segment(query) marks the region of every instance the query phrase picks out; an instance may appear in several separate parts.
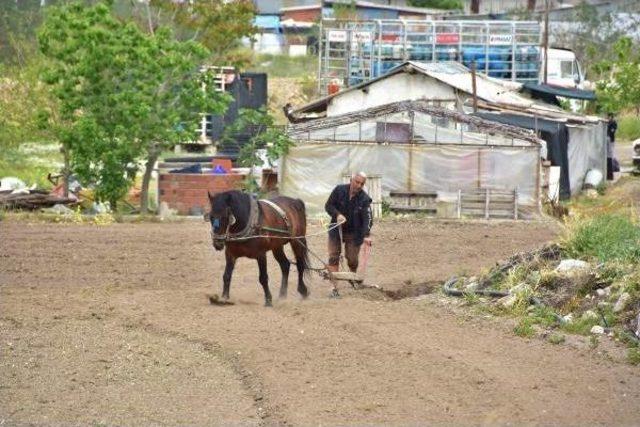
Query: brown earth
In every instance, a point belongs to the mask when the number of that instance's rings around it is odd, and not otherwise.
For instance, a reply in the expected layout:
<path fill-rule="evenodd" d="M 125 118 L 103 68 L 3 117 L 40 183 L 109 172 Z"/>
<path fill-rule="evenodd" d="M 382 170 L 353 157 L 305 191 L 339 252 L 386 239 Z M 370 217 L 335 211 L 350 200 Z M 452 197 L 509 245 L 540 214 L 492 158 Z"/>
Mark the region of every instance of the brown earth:
<path fill-rule="evenodd" d="M 66 225 L 26 223 L 9 219 L 0 223 L 0 425 L 309 425 L 398 424 L 465 425 L 639 425 L 640 421 L 640 377 L 638 369 L 599 357 L 588 351 L 514 336 L 507 321 L 488 320 L 437 302 L 445 298 L 438 294 L 392 301 L 373 291 L 355 291 L 343 286 L 341 299 L 329 299 L 329 285 L 314 275 L 310 280 L 311 297 L 303 302 L 296 293 L 292 276 L 289 300 L 275 300 L 273 308 L 265 308 L 254 261 L 239 260 L 230 291 L 234 306 L 209 306 L 205 294 L 220 291 L 223 256 L 212 249 L 206 224 L 193 222 L 164 224 Z M 475 273 L 516 252 L 533 248 L 553 238 L 557 230 L 549 223 L 384 221 L 375 225 L 375 245 L 367 277 L 369 282 L 401 295 L 409 287 L 430 289 L 429 285 L 458 273 Z M 268 259 L 273 289 L 281 277 L 274 260 Z M 323 235 L 310 239 L 313 251 L 325 254 Z"/>

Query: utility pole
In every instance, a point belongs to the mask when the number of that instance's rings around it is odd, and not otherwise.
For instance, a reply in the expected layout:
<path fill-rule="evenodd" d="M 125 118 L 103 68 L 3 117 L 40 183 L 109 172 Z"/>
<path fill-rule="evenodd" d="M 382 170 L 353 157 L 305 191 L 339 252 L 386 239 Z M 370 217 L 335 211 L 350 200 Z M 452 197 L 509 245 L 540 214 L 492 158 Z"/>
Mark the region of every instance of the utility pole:
<path fill-rule="evenodd" d="M 544 69 L 543 80 L 544 84 L 547 84 L 548 68 L 548 53 L 549 31 L 549 4 L 550 0 L 545 0 L 544 28 L 544 41 L 543 39 L 544 47 Z"/>

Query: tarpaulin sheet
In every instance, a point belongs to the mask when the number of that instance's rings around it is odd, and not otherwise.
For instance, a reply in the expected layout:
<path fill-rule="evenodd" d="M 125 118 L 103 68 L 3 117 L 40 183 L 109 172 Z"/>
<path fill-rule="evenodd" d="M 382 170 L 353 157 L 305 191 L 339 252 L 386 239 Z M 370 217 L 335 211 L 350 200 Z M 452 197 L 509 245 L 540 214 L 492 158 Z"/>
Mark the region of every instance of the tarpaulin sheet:
<path fill-rule="evenodd" d="M 538 131 L 542 139 L 547 142 L 547 159 L 550 160 L 553 166 L 558 166 L 561 168 L 560 183 L 560 199 L 568 199 L 571 195 L 571 189 L 569 176 L 570 166 L 568 155 L 568 149 L 569 133 L 566 125 L 561 122 L 540 118 L 502 113 L 476 113 L 475 115 L 485 119 L 533 130 Z"/>
<path fill-rule="evenodd" d="M 436 191 L 451 192 L 481 188 L 492 188 L 508 190 L 518 190 L 518 201 L 520 205 L 537 206 L 539 196 L 537 186 L 540 163 L 540 150 L 539 146 L 527 147 L 488 147 L 430 144 L 391 144 L 326 142 L 302 142 L 291 148 L 280 164 L 279 185 L 281 193 L 304 200 L 311 216 L 324 212 L 324 205 L 333 188 L 342 181 L 343 175 L 363 171 L 368 174 L 381 176 L 383 197 L 394 191 L 432 192 Z"/>

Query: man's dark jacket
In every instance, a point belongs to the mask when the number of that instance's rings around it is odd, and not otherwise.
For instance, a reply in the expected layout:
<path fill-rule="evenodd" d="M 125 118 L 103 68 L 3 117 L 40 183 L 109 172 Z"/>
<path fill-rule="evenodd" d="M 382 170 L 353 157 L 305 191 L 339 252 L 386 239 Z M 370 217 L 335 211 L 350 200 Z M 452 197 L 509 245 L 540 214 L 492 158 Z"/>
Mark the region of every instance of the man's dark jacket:
<path fill-rule="evenodd" d="M 370 228 L 372 224 L 372 218 L 370 208 L 372 200 L 364 191 L 358 192 L 350 202 L 349 193 L 349 184 L 344 184 L 335 187 L 325 205 L 325 210 L 331 217 L 331 221 L 332 225 L 336 223 L 338 214 L 344 215 L 347 221 L 343 226 L 343 233 L 352 233 L 355 245 L 361 245 L 365 237 L 369 237 Z M 336 239 L 339 233 L 337 228 L 333 228 L 330 232 Z"/>

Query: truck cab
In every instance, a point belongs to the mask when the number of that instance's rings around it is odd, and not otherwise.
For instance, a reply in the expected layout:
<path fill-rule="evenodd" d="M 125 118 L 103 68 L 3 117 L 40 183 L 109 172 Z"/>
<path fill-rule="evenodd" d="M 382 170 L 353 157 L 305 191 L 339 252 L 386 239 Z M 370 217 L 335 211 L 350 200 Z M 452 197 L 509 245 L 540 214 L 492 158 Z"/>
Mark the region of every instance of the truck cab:
<path fill-rule="evenodd" d="M 583 89 L 591 89 L 591 82 L 585 80 L 581 66 L 577 60 L 574 52 L 568 49 L 556 48 L 548 48 L 547 84 L 560 87 Z M 541 54 L 540 83 L 544 82 L 544 67 L 545 53 L 543 48 Z"/>

